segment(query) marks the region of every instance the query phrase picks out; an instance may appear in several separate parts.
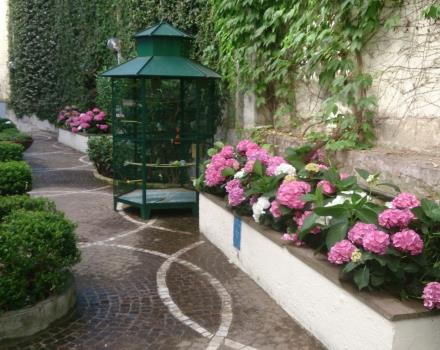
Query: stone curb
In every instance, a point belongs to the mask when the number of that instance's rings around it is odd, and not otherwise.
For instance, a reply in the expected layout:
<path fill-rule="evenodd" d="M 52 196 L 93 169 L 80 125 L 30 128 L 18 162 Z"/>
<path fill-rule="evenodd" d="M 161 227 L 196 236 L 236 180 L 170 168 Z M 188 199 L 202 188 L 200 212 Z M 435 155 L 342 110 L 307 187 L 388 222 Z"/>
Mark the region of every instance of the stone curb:
<path fill-rule="evenodd" d="M 93 176 L 97 179 L 106 183 L 110 185 L 113 185 L 113 179 L 108 177 L 106 177 L 98 173 L 97 169 L 93 170 Z"/>

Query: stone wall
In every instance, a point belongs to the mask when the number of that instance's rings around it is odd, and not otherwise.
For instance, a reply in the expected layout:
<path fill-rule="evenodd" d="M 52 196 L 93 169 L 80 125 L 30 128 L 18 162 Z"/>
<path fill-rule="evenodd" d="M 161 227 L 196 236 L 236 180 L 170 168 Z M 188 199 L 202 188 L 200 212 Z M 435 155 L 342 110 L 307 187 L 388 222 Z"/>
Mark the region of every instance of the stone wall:
<path fill-rule="evenodd" d="M 0 103 L 8 100 L 9 94 L 9 80 L 8 57 L 8 23 L 7 18 L 8 0 L 1 0 L 0 3 Z"/>

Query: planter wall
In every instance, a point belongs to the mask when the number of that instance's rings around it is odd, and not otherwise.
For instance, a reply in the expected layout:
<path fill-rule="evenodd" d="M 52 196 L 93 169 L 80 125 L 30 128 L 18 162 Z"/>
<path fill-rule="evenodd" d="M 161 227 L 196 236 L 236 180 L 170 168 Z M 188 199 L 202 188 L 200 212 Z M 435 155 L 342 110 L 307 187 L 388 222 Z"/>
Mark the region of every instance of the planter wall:
<path fill-rule="evenodd" d="M 14 311 L 10 311 L 0 315 L 0 341 L 10 339 L 30 336 L 48 327 L 50 324 L 64 316 L 72 309 L 76 301 L 74 283 L 74 279 L 72 277 L 63 293 L 45 300 L 33 306 Z"/>
<path fill-rule="evenodd" d="M 59 128 L 58 131 L 58 142 L 70 147 L 78 151 L 83 153 L 87 153 L 88 147 L 87 143 L 90 136 L 88 135 L 76 134 L 64 129 Z"/>
<path fill-rule="evenodd" d="M 412 301 L 403 302 L 386 294 L 376 293 L 358 292 L 352 284 L 342 283 L 339 279 L 340 268 L 329 264 L 324 256 L 317 255 L 309 248 L 288 246 L 281 241 L 279 233 L 255 223 L 251 218 L 244 217 L 237 220 L 221 199 L 212 195 L 200 194 L 200 231 L 234 263 L 251 277 L 257 283 L 288 313 L 330 349 L 385 350 L 408 350 L 412 349 L 425 350 L 440 349 L 440 313 L 426 311 L 420 302 Z M 240 250 L 233 246 L 235 228 L 235 245 L 239 240 Z M 233 222 L 241 221 L 241 231 L 238 224 Z"/>

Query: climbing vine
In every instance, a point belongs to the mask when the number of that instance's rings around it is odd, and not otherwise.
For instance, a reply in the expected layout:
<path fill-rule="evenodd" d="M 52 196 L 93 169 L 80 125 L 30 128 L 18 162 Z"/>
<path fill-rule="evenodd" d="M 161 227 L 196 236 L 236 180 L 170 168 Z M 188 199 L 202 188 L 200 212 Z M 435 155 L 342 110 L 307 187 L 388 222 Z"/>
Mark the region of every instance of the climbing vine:
<path fill-rule="evenodd" d="M 235 1 L 225 0 L 212 0 L 215 17 L 215 29 L 219 38 L 220 62 L 219 66 L 234 88 L 250 87 L 257 97 L 257 102 L 268 107 L 273 117 L 278 111 L 295 110 L 295 84 L 299 81 L 319 84 L 323 92 L 323 100 L 318 123 L 327 126 L 319 131 L 308 131 L 307 137 L 320 141 L 331 149 L 365 148 L 369 146 L 374 138 L 372 125 L 376 103 L 375 97 L 367 93 L 374 79 L 363 70 L 362 50 L 379 28 L 385 25 L 391 27 L 396 20 L 393 10 L 400 5 L 402 1 L 366 0 L 301 0 L 297 1 L 279 0 L 272 1 L 258 0 Z M 236 84 L 238 70 L 240 85 Z"/>

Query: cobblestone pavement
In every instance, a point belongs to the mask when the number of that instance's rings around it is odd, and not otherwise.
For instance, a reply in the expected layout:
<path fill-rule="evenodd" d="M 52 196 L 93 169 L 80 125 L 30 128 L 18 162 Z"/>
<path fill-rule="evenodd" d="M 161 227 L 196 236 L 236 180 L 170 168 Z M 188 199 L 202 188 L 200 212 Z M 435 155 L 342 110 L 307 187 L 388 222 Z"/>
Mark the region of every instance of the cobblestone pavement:
<path fill-rule="evenodd" d="M 271 350 L 294 349 L 323 349 L 322 345 L 296 323 L 248 277 L 228 261 L 223 254 L 199 233 L 197 220 L 188 212 L 156 212 L 150 221 L 142 221 L 135 212 L 113 211 L 111 188 L 96 180 L 92 174 L 92 168 L 84 155 L 57 143 L 54 134 L 40 132 L 33 134 L 35 142 L 24 156 L 33 168 L 34 182 L 32 194 L 51 198 L 78 226 L 77 232 L 82 253 L 82 261 L 74 268 L 77 291 L 77 306 L 69 315 L 36 336 L 0 347 L 6 349 L 111 349 L 125 350 L 146 349 L 266 349 Z"/>

